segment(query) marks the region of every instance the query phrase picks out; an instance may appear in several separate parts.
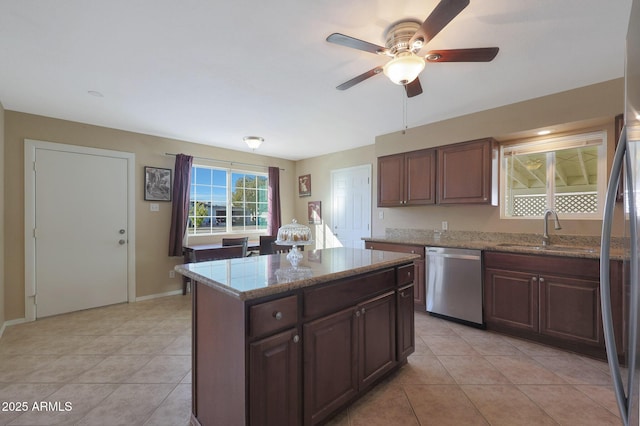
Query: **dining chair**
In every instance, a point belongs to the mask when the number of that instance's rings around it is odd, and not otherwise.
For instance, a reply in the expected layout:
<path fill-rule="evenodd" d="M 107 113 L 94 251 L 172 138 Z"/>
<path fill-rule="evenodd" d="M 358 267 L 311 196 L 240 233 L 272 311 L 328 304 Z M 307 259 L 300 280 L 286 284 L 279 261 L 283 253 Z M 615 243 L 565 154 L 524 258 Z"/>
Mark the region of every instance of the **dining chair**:
<path fill-rule="evenodd" d="M 222 241 L 222 247 L 229 246 L 241 245 L 245 248 L 243 252 L 242 257 L 246 257 L 247 256 L 248 246 L 248 237 L 240 237 L 236 238 L 223 238 Z"/>
<path fill-rule="evenodd" d="M 272 244 L 275 242 L 277 237 L 273 236 L 269 236 L 261 235 L 259 238 L 259 251 L 260 255 L 270 254 L 274 253 Z"/>
<path fill-rule="evenodd" d="M 221 260 L 235 258 L 239 258 L 244 257 L 244 253 L 246 252 L 246 246 L 240 245 L 231 245 L 225 246 L 219 248 L 215 248 L 206 250 L 199 250 L 194 252 L 195 262 L 201 262 L 217 260 Z"/>

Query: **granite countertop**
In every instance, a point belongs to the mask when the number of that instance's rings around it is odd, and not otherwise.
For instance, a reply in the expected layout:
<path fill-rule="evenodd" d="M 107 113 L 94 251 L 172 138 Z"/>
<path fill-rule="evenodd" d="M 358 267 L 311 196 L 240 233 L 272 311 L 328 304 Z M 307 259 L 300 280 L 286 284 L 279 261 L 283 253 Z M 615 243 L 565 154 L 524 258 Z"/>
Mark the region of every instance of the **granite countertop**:
<path fill-rule="evenodd" d="M 600 259 L 600 237 L 555 235 L 551 236 L 551 245 L 547 247 L 542 247 L 541 235 L 530 234 L 491 233 L 467 231 L 451 231 L 436 233 L 432 231 L 410 229 L 387 229 L 384 237 L 365 238 L 365 241 L 415 245 L 424 246 L 461 248 L 514 253 L 583 258 Z M 623 242 L 615 238 L 612 242 L 611 259 L 616 260 L 624 260 Z"/>
<path fill-rule="evenodd" d="M 409 262 L 420 257 L 417 255 L 384 251 L 347 248 L 332 248 L 319 250 L 306 250 L 302 252 L 303 257 L 297 269 L 293 269 L 285 254 L 277 254 L 177 265 L 174 269 L 181 274 L 243 300 L 247 300 L 297 289 L 398 265 Z"/>

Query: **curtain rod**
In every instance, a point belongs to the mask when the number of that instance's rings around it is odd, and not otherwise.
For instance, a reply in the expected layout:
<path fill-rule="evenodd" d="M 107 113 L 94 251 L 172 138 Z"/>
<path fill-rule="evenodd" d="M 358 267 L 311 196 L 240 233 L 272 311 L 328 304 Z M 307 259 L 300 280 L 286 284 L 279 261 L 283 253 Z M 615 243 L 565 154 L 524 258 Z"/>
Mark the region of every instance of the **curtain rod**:
<path fill-rule="evenodd" d="M 250 163 L 235 162 L 210 158 L 204 157 L 194 157 L 194 158 L 202 160 L 210 161 L 227 164 L 232 165 L 239 165 L 255 167 L 263 168 L 267 168 L 270 166 L 252 164 Z M 174 157 L 178 154 L 169 153 L 165 153 L 165 155 L 170 156 L 174 156 Z M 285 171 L 285 169 L 281 168 L 278 170 Z"/>

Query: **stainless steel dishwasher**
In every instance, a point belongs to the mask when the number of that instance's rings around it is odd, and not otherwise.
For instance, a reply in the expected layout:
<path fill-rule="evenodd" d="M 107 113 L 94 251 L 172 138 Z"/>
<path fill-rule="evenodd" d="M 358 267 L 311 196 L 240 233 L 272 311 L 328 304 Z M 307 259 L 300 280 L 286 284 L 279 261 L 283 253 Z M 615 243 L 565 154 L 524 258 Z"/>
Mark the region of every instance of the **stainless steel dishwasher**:
<path fill-rule="evenodd" d="M 476 326 L 483 326 L 483 301 L 481 255 L 481 250 L 475 250 L 435 247 L 426 247 L 426 301 L 427 311 L 432 314 Z"/>

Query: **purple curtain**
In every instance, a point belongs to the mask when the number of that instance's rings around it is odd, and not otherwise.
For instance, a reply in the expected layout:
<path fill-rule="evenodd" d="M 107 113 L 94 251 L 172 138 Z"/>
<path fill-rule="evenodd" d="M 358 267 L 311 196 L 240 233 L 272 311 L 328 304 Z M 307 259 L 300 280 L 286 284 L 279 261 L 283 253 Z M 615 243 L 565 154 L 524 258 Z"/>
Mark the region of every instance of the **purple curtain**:
<path fill-rule="evenodd" d="M 187 226 L 188 219 L 190 192 L 190 182 L 193 157 L 182 154 L 176 155 L 172 201 L 172 212 L 169 242 L 169 256 L 182 256 L 183 241 Z"/>
<path fill-rule="evenodd" d="M 280 202 L 279 179 L 279 167 L 268 167 L 268 182 L 269 186 L 268 191 L 268 216 L 267 235 L 276 236 L 279 228 L 281 227 L 281 211 Z"/>

